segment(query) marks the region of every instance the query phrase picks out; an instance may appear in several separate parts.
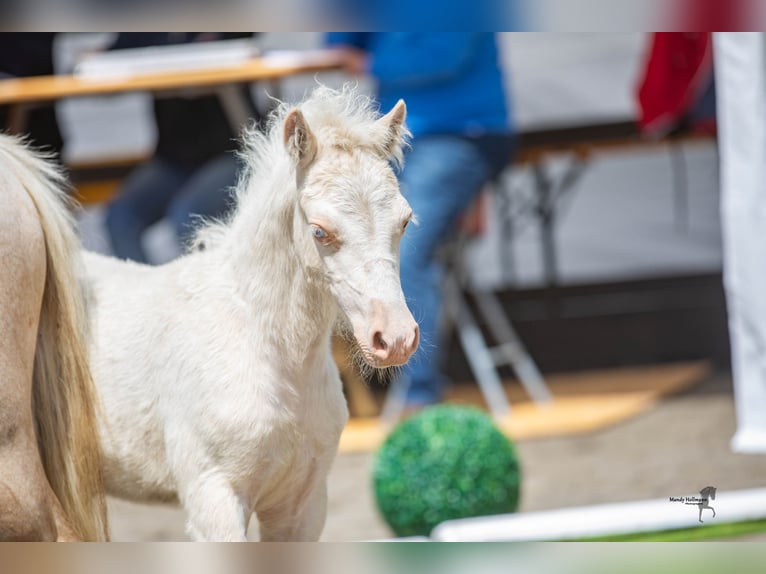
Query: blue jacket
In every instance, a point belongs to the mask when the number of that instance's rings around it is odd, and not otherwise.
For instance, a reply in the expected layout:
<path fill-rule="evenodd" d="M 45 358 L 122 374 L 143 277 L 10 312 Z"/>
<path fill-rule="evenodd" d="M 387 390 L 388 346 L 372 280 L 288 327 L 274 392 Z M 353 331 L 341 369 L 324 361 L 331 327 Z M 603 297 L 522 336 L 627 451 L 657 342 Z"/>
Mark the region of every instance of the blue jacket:
<path fill-rule="evenodd" d="M 347 45 L 365 50 L 371 55 L 370 73 L 377 82 L 378 97 L 382 111 L 388 111 L 400 97 L 406 101 L 408 109 L 407 124 L 415 137 L 428 134 L 457 133 L 470 135 L 485 133 L 508 133 L 512 128 L 494 33 L 443 33 L 391 32 L 387 33 L 331 33 L 327 35 L 326 44 L 333 46 Z"/>

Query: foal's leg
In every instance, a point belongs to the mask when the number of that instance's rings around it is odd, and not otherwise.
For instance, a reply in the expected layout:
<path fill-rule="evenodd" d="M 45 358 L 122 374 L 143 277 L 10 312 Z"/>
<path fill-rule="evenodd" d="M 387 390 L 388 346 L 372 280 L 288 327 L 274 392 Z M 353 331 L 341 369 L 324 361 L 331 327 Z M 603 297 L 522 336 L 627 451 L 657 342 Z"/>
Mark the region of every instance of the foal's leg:
<path fill-rule="evenodd" d="M 326 482 L 322 480 L 314 485 L 301 506 L 297 508 L 295 504 L 286 504 L 282 507 L 269 509 L 258 513 L 260 532 L 260 540 L 264 542 L 289 541 L 318 541 L 324 527 L 326 518 L 327 496 Z"/>
<path fill-rule="evenodd" d="M 193 540 L 206 541 L 247 541 L 247 519 L 250 515 L 245 510 L 245 505 L 234 489 L 228 477 L 211 463 L 204 447 L 198 443 L 192 430 L 180 423 L 174 430 L 174 434 L 185 438 L 177 442 L 166 444 L 170 464 L 176 481 L 179 499 L 187 514 L 186 531 Z M 173 427 L 170 421 L 165 422 Z"/>
<path fill-rule="evenodd" d="M 183 488 L 183 492 L 179 492 L 184 507 L 187 513 L 187 532 L 192 539 L 200 541 L 212 541 L 243 542 L 247 541 L 246 533 L 247 527 L 245 507 L 241 500 L 234 491 L 228 481 L 223 475 L 216 472 L 203 472 Z"/>

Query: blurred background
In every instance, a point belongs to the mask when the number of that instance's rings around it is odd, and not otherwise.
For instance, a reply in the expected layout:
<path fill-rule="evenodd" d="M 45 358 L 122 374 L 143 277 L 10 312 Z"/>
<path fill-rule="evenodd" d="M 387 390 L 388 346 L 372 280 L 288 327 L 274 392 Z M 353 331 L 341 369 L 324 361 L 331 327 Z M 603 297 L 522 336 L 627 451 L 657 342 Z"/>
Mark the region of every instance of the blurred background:
<path fill-rule="evenodd" d="M 709 484 L 726 491 L 765 486 L 766 459 L 763 454 L 736 454 L 729 443 L 737 430 L 724 288 L 719 176 L 711 36 L 707 33 L 658 35 L 634 31 L 629 33 L 497 33 L 507 99 L 517 135 L 517 150 L 502 173 L 485 187 L 470 229 L 461 228 L 459 244 L 449 258 L 449 273 L 460 286 L 460 300 L 481 335 L 478 353 L 502 344 L 514 346 L 510 358 L 501 359 L 483 384 L 471 359 L 477 344 L 466 341 L 465 320 L 446 321 L 444 372 L 450 379 L 446 401 L 493 410 L 487 389 L 497 377 L 512 410 L 497 422 L 516 447 L 521 467 L 520 513 L 693 494 Z M 106 228 L 107 206 L 131 171 L 151 157 L 158 139 L 152 92 L 130 92 L 56 100 L 55 113 L 62 138 L 61 161 L 67 166 L 84 207 L 77 215 L 85 247 L 102 253 L 115 253 Z M 394 535 L 377 509 L 371 479 L 375 454 L 390 429 L 385 407 L 397 412 L 388 387 L 376 379 L 361 382 L 348 364 L 343 369 L 352 416 L 329 480 L 330 500 L 324 540 L 386 539 Z M 114 540 L 184 539 L 182 511 L 168 507 L 151 507 L 110 500 Z M 373 94 L 372 82 L 337 69 L 246 84 L 257 115 L 268 114 L 272 96 L 297 101 L 318 82 L 338 87 L 351 79 Z M 114 33 L 61 33 L 52 40 L 53 73 L 71 75 L 84 56 L 114 43 Z M 259 54 L 286 57 L 287 51 L 311 52 L 323 47 L 324 34 L 267 32 L 252 39 Z M 140 241 L 151 264 L 167 262 L 180 254 L 172 223 L 165 218 L 150 226 Z M 485 308 L 487 293 L 500 308 L 512 333 L 496 332 Z M 518 383 L 520 364 L 531 361 L 543 378 L 526 385 Z"/>

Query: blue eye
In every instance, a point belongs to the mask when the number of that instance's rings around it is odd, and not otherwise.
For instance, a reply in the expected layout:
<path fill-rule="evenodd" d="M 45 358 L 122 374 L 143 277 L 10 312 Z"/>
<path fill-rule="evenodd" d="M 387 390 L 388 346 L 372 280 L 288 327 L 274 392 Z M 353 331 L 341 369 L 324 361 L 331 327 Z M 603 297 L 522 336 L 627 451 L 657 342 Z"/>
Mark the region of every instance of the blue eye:
<path fill-rule="evenodd" d="M 326 239 L 330 236 L 328 234 L 325 230 L 318 226 L 314 225 L 312 225 L 312 232 L 314 237 L 319 240 Z"/>

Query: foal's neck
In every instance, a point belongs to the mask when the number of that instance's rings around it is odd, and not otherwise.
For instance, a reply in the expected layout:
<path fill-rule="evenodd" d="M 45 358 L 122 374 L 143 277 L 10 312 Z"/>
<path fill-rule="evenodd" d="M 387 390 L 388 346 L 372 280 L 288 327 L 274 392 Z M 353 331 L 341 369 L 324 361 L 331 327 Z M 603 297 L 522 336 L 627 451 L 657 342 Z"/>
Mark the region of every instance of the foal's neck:
<path fill-rule="evenodd" d="M 282 339 L 289 349 L 295 349 L 299 357 L 329 339 L 337 310 L 335 302 L 321 273 L 307 264 L 306 250 L 312 247 L 303 231 L 297 201 L 298 193 L 293 174 L 283 166 L 277 166 L 267 178 L 254 183 L 242 199 L 223 245 L 221 254 L 226 260 L 241 298 L 253 313 L 253 320 L 260 322 L 262 327 Z"/>

